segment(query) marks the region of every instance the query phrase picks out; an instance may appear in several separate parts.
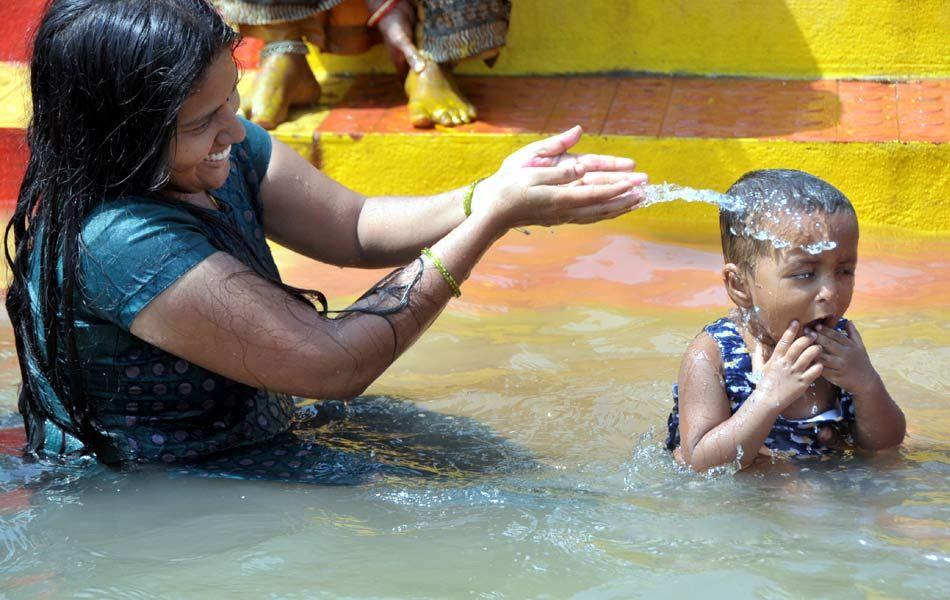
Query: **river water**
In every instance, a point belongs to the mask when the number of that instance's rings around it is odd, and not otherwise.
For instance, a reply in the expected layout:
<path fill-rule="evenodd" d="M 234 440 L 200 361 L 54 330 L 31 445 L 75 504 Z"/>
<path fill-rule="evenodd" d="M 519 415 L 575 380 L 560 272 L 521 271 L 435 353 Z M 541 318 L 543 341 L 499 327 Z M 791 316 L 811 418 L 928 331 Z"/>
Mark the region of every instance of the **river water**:
<path fill-rule="evenodd" d="M 694 335 L 728 308 L 717 273 L 722 263 L 714 224 L 663 224 L 633 215 L 609 224 L 515 233 L 500 240 L 434 327 L 361 398 L 337 412 L 345 417 L 310 432 L 319 442 L 341 449 L 384 454 L 407 467 L 406 471 L 333 486 L 202 478 L 156 469 L 117 472 L 98 467 L 51 468 L 18 457 L 10 429 L 0 444 L 0 598 L 308 598 L 318 597 L 510 598 L 667 597 L 691 593 L 706 598 L 891 597 L 950 598 L 950 240 L 886 231 L 863 231 L 855 297 L 849 317 L 855 321 L 883 378 L 908 417 L 908 440 L 899 451 L 875 457 L 844 457 L 818 463 L 780 463 L 737 474 L 725 469 L 711 476 L 685 472 L 662 447 L 671 389 L 683 350 Z M 382 274 L 329 268 L 277 251 L 284 277 L 292 283 L 321 288 L 339 309 Z M 8 320 L 0 328 L 0 422 L 16 427 L 15 394 L 18 376 Z"/>

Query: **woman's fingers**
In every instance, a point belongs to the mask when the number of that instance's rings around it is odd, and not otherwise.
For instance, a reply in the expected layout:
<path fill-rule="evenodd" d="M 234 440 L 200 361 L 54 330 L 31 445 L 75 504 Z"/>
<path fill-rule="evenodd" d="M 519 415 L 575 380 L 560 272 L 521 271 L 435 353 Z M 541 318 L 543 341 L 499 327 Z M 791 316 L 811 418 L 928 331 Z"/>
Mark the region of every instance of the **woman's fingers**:
<path fill-rule="evenodd" d="M 565 153 L 579 141 L 582 134 L 582 128 L 578 125 L 570 129 L 554 136 L 532 143 L 527 146 L 522 150 L 530 152 L 530 156 L 542 158 L 548 157 L 552 158 Z"/>
<path fill-rule="evenodd" d="M 584 165 L 587 171 L 617 171 L 630 172 L 635 168 L 636 164 L 633 159 L 608 155 L 585 154 L 575 157 L 577 161 Z"/>
<path fill-rule="evenodd" d="M 571 216 L 569 222 L 580 224 L 594 223 L 599 221 L 612 219 L 632 211 L 639 205 L 642 200 L 642 196 L 629 192 L 601 204 L 592 206 L 586 206 L 575 210 L 570 213 Z"/>
<path fill-rule="evenodd" d="M 583 166 L 575 162 L 566 162 L 556 166 L 535 168 L 528 170 L 528 186 L 541 186 L 562 185 L 577 182 L 585 173 Z"/>
<path fill-rule="evenodd" d="M 645 184 L 648 180 L 647 175 L 642 173 L 626 172 L 598 171 L 596 172 L 586 171 L 582 177 L 571 184 L 573 185 L 586 185 L 605 184 L 622 181 L 629 181 L 632 185 L 637 186 Z"/>
<path fill-rule="evenodd" d="M 638 193 L 629 181 L 622 180 L 617 182 L 609 183 L 578 186 L 563 186 L 546 189 L 550 192 L 555 203 L 567 210 L 579 208 L 605 202 L 628 192 Z"/>
<path fill-rule="evenodd" d="M 584 165 L 587 171 L 609 171 L 630 172 L 635 168 L 636 164 L 634 160 L 629 158 L 616 156 L 591 154 L 575 155 L 568 153 L 552 156 L 534 156 L 523 166 L 534 167 L 541 167 L 554 166 L 567 161 L 576 161 Z"/>

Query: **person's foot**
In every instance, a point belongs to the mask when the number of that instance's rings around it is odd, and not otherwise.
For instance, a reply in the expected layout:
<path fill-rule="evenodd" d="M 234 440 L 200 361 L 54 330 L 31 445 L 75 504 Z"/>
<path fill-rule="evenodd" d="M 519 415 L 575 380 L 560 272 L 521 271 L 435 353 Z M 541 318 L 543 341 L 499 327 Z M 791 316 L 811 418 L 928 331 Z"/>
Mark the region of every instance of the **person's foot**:
<path fill-rule="evenodd" d="M 246 117 L 264 128 L 270 130 L 287 120 L 288 111 L 291 106 L 314 104 L 320 99 L 321 89 L 308 64 L 305 56 L 300 54 L 274 53 L 263 58 L 250 95 L 242 100 L 241 110 Z"/>
<path fill-rule="evenodd" d="M 414 127 L 422 128 L 431 127 L 435 124 L 451 126 L 472 122 L 476 117 L 476 109 L 461 94 L 448 74 L 437 63 L 427 61 L 424 69 L 420 72 L 410 69 L 405 82 L 405 89 L 408 99 L 408 110 L 410 120 Z"/>

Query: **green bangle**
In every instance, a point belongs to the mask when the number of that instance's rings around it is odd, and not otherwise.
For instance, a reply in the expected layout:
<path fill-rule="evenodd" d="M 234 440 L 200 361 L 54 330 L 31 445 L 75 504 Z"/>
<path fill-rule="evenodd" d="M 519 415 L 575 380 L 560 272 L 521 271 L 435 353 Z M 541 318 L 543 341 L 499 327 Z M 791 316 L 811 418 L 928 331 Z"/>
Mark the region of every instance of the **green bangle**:
<path fill-rule="evenodd" d="M 471 183 L 466 192 L 463 199 L 463 208 L 465 216 L 468 217 L 472 215 L 472 202 L 476 186 L 486 178 L 481 178 Z"/>
<path fill-rule="evenodd" d="M 450 288 L 453 296 L 457 298 L 461 296 L 461 291 L 459 286 L 455 279 L 439 258 L 434 255 L 428 247 L 422 248 L 422 255 L 429 259 L 440 273 Z"/>

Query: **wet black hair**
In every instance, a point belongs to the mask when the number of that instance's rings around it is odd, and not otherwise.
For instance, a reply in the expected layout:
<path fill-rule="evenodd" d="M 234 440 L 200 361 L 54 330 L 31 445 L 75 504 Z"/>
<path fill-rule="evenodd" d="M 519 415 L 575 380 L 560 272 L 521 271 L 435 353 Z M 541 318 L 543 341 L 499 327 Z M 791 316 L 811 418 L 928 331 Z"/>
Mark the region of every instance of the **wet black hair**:
<path fill-rule="evenodd" d="M 754 269 L 756 258 L 776 249 L 772 240 L 758 238 L 753 234 L 761 232 L 774 232 L 775 226 L 785 224 L 789 215 L 814 213 L 833 214 L 843 210 L 855 215 L 853 206 L 844 194 L 831 184 L 807 172 L 789 169 L 766 169 L 747 172 L 727 190 L 726 194 L 738 200 L 742 210 L 720 210 L 720 229 L 723 254 L 725 261 L 749 270 Z"/>
<path fill-rule="evenodd" d="M 30 156 L 13 215 L 6 229 L 6 257 L 13 277 L 5 301 L 14 331 L 22 379 L 19 407 L 29 434 L 42 419 L 50 420 L 94 450 L 101 431 L 84 396 L 82 370 L 75 333 L 79 257 L 83 249 L 81 229 L 89 214 L 109 197 L 140 196 L 180 206 L 206 222 L 215 223 L 223 240 L 247 244 L 236 231 L 229 230 L 205 210 L 162 195 L 170 175 L 168 152 L 177 130 L 178 114 L 192 90 L 221 52 L 232 53 L 241 37 L 224 22 L 208 0 L 51 0 L 35 34 L 31 64 L 32 116 L 26 133 Z M 49 413 L 40 401 L 44 379 L 66 409 L 68 420 Z M 307 291 L 283 285 L 259 263 L 247 266 L 305 301 Z M 39 270 L 39 285 L 31 297 L 28 280 L 32 269 Z M 42 450 L 42 436 L 29 436 L 31 451 Z M 314 291 L 324 310 L 326 300 Z M 211 240 L 222 249 L 228 244 Z"/>

